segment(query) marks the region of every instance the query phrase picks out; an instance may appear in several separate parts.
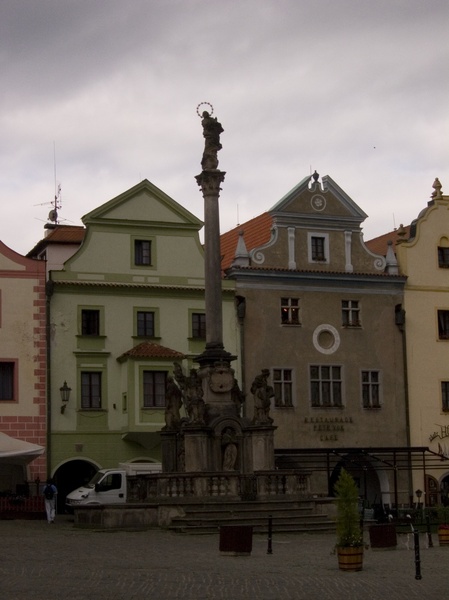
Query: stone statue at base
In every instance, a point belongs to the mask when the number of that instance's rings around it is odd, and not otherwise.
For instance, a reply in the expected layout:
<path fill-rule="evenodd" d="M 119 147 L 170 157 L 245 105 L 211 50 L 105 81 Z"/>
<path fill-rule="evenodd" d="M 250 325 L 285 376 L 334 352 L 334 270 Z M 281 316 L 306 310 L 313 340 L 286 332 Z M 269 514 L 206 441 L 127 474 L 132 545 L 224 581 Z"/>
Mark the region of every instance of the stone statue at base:
<path fill-rule="evenodd" d="M 274 397 L 274 390 L 268 383 L 268 379 L 270 372 L 268 369 L 262 369 L 261 374 L 256 376 L 251 386 L 251 393 L 253 394 L 254 402 L 254 415 L 252 423 L 255 424 L 270 425 L 273 423 L 273 419 L 269 416 L 271 404 L 271 398 Z"/>
<path fill-rule="evenodd" d="M 181 422 L 180 410 L 183 404 L 182 399 L 182 393 L 172 376 L 168 376 L 166 386 L 166 395 L 165 422 L 166 424 L 163 430 L 167 431 L 172 430 L 180 430 Z"/>
<path fill-rule="evenodd" d="M 236 470 L 236 465 L 238 452 L 238 448 L 235 439 L 235 432 L 230 428 L 226 428 L 223 433 L 222 440 L 222 446 L 224 447 L 223 458 L 223 462 L 222 467 L 223 471 L 232 471 Z"/>
<path fill-rule="evenodd" d="M 180 363 L 174 363 L 174 377 L 182 394 L 184 400 L 184 404 L 187 415 L 188 424 L 197 425 L 205 425 L 206 409 L 203 397 L 203 389 L 201 380 L 196 369 L 191 369 L 188 378 L 183 373 Z"/>

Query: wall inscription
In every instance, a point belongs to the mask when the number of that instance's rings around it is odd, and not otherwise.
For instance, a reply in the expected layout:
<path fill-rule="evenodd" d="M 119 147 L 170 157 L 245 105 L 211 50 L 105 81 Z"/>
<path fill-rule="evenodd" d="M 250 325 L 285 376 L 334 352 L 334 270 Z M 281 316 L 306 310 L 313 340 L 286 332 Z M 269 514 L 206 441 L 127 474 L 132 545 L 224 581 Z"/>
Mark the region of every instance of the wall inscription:
<path fill-rule="evenodd" d="M 349 417 L 304 417 L 304 423 L 312 425 L 312 431 L 318 433 L 321 441 L 323 442 L 334 441 L 338 441 L 339 437 L 338 434 L 345 431 L 345 426 L 353 423 L 353 418 L 348 416 Z"/>

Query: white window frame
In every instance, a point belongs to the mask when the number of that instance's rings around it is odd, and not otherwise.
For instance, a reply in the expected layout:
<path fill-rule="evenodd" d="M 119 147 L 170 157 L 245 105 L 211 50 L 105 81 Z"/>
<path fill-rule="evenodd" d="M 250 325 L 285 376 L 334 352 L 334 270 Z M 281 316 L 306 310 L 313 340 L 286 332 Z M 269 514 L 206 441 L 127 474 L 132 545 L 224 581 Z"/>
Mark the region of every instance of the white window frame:
<path fill-rule="evenodd" d="M 284 367 L 273 367 L 271 370 L 271 379 L 273 383 L 273 388 L 275 393 L 274 400 L 275 408 L 293 408 L 295 404 L 294 389 L 295 391 L 295 371 L 293 367 Z M 286 402 L 286 398 L 288 395 L 286 392 L 287 386 L 290 390 L 290 402 Z M 281 379 L 275 379 L 275 372 L 280 370 L 281 374 Z M 290 373 L 290 379 L 285 377 L 287 371 Z M 281 394 L 276 394 L 276 391 L 281 389 Z"/>
<path fill-rule="evenodd" d="M 359 300 L 348 300 L 344 299 L 341 301 L 342 317 L 342 327 L 361 327 L 361 308 Z M 343 306 L 343 303 L 347 303 L 347 306 Z"/>
<path fill-rule="evenodd" d="M 329 233 L 317 232 L 308 232 L 308 262 L 314 264 L 329 264 L 330 260 L 329 237 Z M 312 238 L 324 238 L 324 251 L 325 255 L 324 260 L 317 260 L 313 258 L 312 249 Z"/>
<path fill-rule="evenodd" d="M 366 410 L 378 410 L 382 407 L 383 403 L 382 394 L 382 373 L 380 369 L 366 368 L 360 370 L 361 398 L 362 408 Z M 363 393 L 365 384 L 369 386 L 369 401 L 367 405 L 365 404 L 364 399 L 364 393 Z M 373 405 L 373 396 L 372 391 L 375 385 L 378 389 L 378 403 Z M 363 373 L 368 373 L 371 379 L 367 382 L 363 382 Z M 371 380 L 372 374 L 377 372 L 378 378 L 377 382 Z"/>
<path fill-rule="evenodd" d="M 283 296 L 280 298 L 281 308 L 281 325 L 294 326 L 301 326 L 300 311 L 300 299 L 293 297 Z M 292 315 L 296 310 L 297 316 L 297 321 L 292 320 Z M 283 318 L 284 310 L 289 318 L 284 321 Z"/>
<path fill-rule="evenodd" d="M 328 409 L 336 409 L 341 410 L 345 405 L 344 400 L 345 396 L 344 379 L 344 367 L 340 364 L 333 364 L 311 363 L 309 365 L 308 374 L 310 390 L 310 404 L 311 408 Z M 313 394 L 312 390 L 315 383 L 318 383 L 319 387 L 319 404 L 313 404 Z M 339 382 L 340 390 L 340 404 L 335 403 L 334 396 L 334 391 L 333 384 Z M 324 404 L 323 400 L 325 395 L 324 392 L 324 387 L 326 383 L 329 387 L 329 396 L 332 400 L 332 402 L 328 404 Z M 311 367 L 317 367 L 319 370 L 319 379 L 312 379 L 311 372 Z M 340 377 L 334 380 L 332 371 L 335 367 L 340 369 Z M 322 370 L 324 368 L 330 368 L 330 377 L 328 378 L 323 377 Z"/>

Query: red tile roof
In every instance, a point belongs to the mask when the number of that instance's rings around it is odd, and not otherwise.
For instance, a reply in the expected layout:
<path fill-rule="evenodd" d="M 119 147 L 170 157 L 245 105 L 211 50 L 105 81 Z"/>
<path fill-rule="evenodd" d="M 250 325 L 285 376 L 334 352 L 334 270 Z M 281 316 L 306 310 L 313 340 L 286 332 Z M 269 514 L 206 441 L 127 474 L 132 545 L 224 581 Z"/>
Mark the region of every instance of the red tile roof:
<path fill-rule="evenodd" d="M 82 226 L 77 226 L 57 225 L 47 230 L 47 235 L 36 244 L 27 254 L 28 257 L 35 257 L 50 244 L 81 244 L 84 240 L 86 229 Z"/>
<path fill-rule="evenodd" d="M 81 243 L 84 239 L 86 229 L 82 226 L 77 226 L 57 225 L 54 229 L 50 229 L 49 232 L 45 238 L 45 241 L 55 243 Z"/>
<path fill-rule="evenodd" d="M 234 258 L 240 232 L 243 231 L 244 235 L 243 237 L 248 251 L 269 241 L 273 222 L 273 218 L 266 212 L 244 223 L 225 233 L 220 236 L 221 252 L 222 261 L 221 264 L 223 272 L 229 268 Z"/>
<path fill-rule="evenodd" d="M 390 240 L 393 244 L 393 251 L 398 239 L 407 240 L 410 234 L 410 225 L 407 226 L 403 226 L 390 232 L 377 237 L 365 242 L 365 244 L 371 252 L 381 255 L 386 256 L 388 248 L 388 243 Z M 405 235 L 399 235 L 399 233 L 402 233 L 405 232 Z"/>
<path fill-rule="evenodd" d="M 179 352 L 152 342 L 142 342 L 136 346 L 121 355 L 118 360 L 123 360 L 128 357 L 137 358 L 150 358 L 154 359 L 156 358 L 171 359 L 182 359 L 186 356 Z"/>

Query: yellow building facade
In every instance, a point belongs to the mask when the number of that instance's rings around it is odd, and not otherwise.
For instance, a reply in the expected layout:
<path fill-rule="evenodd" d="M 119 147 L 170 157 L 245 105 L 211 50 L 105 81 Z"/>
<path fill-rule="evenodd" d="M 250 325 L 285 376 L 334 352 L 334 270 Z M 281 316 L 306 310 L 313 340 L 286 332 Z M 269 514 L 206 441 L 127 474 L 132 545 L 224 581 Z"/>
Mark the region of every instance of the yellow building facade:
<path fill-rule="evenodd" d="M 410 431 L 410 445 L 416 447 L 428 447 L 431 452 L 425 469 L 413 471 L 413 490 L 424 492 L 420 502 L 432 506 L 446 501 L 449 488 L 449 195 L 443 195 L 440 182 L 437 178 L 433 185 L 434 191 L 428 205 L 411 225 L 409 240 L 397 242 L 396 251 L 401 273 L 407 277 L 404 293 L 404 305 L 407 357 L 408 399 Z"/>

